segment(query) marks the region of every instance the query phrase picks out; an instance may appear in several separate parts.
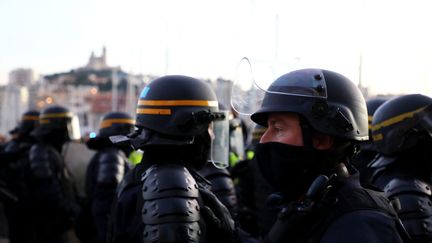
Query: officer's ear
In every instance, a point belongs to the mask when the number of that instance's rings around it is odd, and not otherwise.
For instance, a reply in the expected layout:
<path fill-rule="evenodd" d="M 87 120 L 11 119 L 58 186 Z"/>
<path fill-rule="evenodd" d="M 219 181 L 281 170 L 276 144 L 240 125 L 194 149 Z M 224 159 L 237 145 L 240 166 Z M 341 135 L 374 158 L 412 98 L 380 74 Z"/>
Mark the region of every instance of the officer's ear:
<path fill-rule="evenodd" d="M 314 148 L 320 150 L 326 150 L 332 148 L 332 147 L 334 143 L 334 137 L 326 134 L 319 133 L 315 133 L 312 138 L 312 143 Z"/>

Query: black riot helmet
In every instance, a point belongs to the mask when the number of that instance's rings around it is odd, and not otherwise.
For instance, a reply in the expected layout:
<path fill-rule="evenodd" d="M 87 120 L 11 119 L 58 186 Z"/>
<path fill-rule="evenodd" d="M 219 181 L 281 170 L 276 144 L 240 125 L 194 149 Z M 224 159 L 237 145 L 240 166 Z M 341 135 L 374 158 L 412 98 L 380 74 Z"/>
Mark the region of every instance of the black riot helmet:
<path fill-rule="evenodd" d="M 78 118 L 71 112 L 66 108 L 59 105 L 53 105 L 46 108 L 40 113 L 39 120 L 39 126 L 31 134 L 37 137 L 57 138 L 54 140 L 60 141 L 75 140 L 80 138 L 80 134 L 79 123 Z"/>
<path fill-rule="evenodd" d="M 431 127 L 430 123 L 432 114 L 431 108 L 432 102 L 432 98 L 419 94 L 409 94 L 396 97 L 389 100 L 380 106 L 374 113 L 372 123 L 372 137 L 378 152 L 384 155 L 390 156 L 408 150 L 423 141 L 430 138 L 431 131 Z"/>
<path fill-rule="evenodd" d="M 94 150 L 99 150 L 113 145 L 109 138 L 110 136 L 125 135 L 131 134 L 134 130 L 135 121 L 128 113 L 122 112 L 107 112 L 102 118 L 100 122 L 99 127 L 98 135 L 89 139 L 86 143 L 87 147 Z M 131 151 L 130 146 L 125 146 L 120 148 L 128 155 Z"/>
<path fill-rule="evenodd" d="M 156 79 L 150 82 L 142 91 L 140 95 L 136 111 L 136 126 L 140 129 L 151 131 L 145 137 L 142 145 L 149 144 L 171 144 L 189 144 L 194 137 L 207 131 L 211 122 L 217 120 L 225 119 L 224 113 L 220 113 L 218 107 L 218 102 L 215 94 L 210 85 L 200 80 L 191 77 L 179 75 L 168 75 Z"/>
<path fill-rule="evenodd" d="M 368 140 L 368 125 L 366 104 L 363 95 L 353 82 L 346 77 L 336 72 L 320 69 L 301 69 L 284 74 L 274 81 L 267 89 L 260 109 L 251 116 L 252 120 L 262 126 L 267 126 L 267 118 L 269 113 L 280 112 L 290 112 L 298 114 L 309 123 L 312 128 L 319 132 L 348 140 L 357 141 L 363 141 Z"/>
<path fill-rule="evenodd" d="M 30 132 L 38 126 L 39 122 L 39 111 L 34 110 L 30 110 L 22 114 L 19 124 L 14 129 L 10 131 L 10 134 L 18 134 L 21 136 L 30 134 Z"/>
<path fill-rule="evenodd" d="M 369 134 L 369 140 L 372 140 L 372 136 L 371 131 L 373 116 L 376 110 L 384 103 L 388 100 L 388 98 L 380 97 L 375 97 L 367 100 L 366 103 L 368 115 Z"/>
<path fill-rule="evenodd" d="M 373 146 L 372 132 L 371 127 L 372 129 L 372 124 L 373 116 L 375 112 L 382 104 L 386 102 L 390 98 L 379 97 L 375 97 L 367 100 L 366 103 L 368 115 L 368 124 L 369 138 L 369 142 L 363 143 L 362 145 L 362 149 L 373 150 L 375 150 Z"/>
<path fill-rule="evenodd" d="M 99 132 L 98 136 L 102 137 L 106 137 L 123 134 L 128 134 L 133 132 L 134 131 L 134 127 L 135 121 L 128 113 L 122 112 L 109 112 L 103 116 L 99 125 Z"/>

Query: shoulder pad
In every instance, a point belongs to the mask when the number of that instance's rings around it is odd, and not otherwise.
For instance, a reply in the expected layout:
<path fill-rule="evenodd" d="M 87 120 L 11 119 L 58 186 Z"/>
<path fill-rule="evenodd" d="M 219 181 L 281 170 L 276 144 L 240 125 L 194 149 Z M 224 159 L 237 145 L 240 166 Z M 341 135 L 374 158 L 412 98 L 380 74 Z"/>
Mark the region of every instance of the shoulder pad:
<path fill-rule="evenodd" d="M 394 162 L 397 158 L 396 157 L 392 157 L 384 156 L 380 155 L 382 156 L 377 156 L 370 164 L 368 167 L 373 168 L 380 168 L 385 167 L 390 164 Z"/>
<path fill-rule="evenodd" d="M 104 150 L 100 152 L 98 162 L 99 164 L 97 172 L 97 183 L 119 183 L 123 178 L 128 166 L 127 162 L 122 154 L 121 150 Z"/>
<path fill-rule="evenodd" d="M 50 166 L 50 158 L 49 154 L 47 150 L 44 146 L 39 144 L 36 144 L 31 147 L 29 155 L 30 164 L 30 168 L 33 176 L 37 178 L 48 178 L 52 176 L 53 172 Z"/>
<path fill-rule="evenodd" d="M 19 143 L 15 140 L 13 140 L 11 141 L 5 145 L 3 150 L 6 152 L 13 152 L 19 150 Z"/>
<path fill-rule="evenodd" d="M 170 231 L 163 230 L 164 225 L 172 224 L 171 232 L 179 230 L 177 225 L 188 225 L 186 228 L 182 227 L 181 231 L 189 227 L 196 228 L 197 223 L 200 219 L 200 208 L 198 200 L 199 198 L 198 185 L 188 170 L 184 166 L 173 164 L 165 164 L 161 165 L 154 165 L 147 169 L 142 178 L 143 182 L 142 193 L 144 203 L 142 209 L 142 219 L 144 224 L 155 230 L 157 229 L 167 235 Z M 174 242 L 189 242 L 183 239 Z M 177 237 L 185 233 L 178 233 Z M 145 232 L 147 232 L 148 227 L 146 227 Z"/>
<path fill-rule="evenodd" d="M 397 194 L 404 193 L 419 193 L 424 194 L 430 196 L 432 195 L 431 189 L 429 184 L 420 180 L 413 178 L 394 178 L 396 179 L 392 179 L 385 187 L 384 190 L 385 194 L 387 197 L 391 197 Z"/>
<path fill-rule="evenodd" d="M 198 189 L 198 185 L 193 177 L 186 167 L 180 165 L 174 164 L 165 164 L 161 165 L 154 165 L 149 168 L 142 174 L 143 188 L 143 196 L 145 200 L 149 200 L 166 197 L 179 196 L 188 197 L 192 197 L 196 198 L 199 194 Z"/>

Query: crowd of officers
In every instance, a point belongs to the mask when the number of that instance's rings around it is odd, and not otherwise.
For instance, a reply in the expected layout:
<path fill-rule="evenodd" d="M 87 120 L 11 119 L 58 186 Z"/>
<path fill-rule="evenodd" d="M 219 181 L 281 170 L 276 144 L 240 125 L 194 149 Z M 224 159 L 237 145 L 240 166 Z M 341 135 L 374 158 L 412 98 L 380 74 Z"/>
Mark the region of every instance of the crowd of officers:
<path fill-rule="evenodd" d="M 123 112 L 109 112 L 102 117 L 97 135 L 85 141 L 79 139 L 79 124 L 71 110 L 60 105 L 52 105 L 40 111 L 29 111 L 23 114 L 16 128 L 11 131 L 12 139 L 0 147 L 0 242 L 23 243 L 55 243 L 78 242 L 84 243 L 211 242 L 319 242 L 323 243 L 356 242 L 363 243 L 432 242 L 432 195 L 431 188 L 432 162 L 432 98 L 419 94 L 408 94 L 386 99 L 376 98 L 366 101 L 355 84 L 337 72 L 319 69 L 301 69 L 281 75 L 266 90 L 261 106 L 249 117 L 256 125 L 249 131 L 236 112 L 220 105 L 213 90 L 207 83 L 189 76 L 169 75 L 155 79 L 142 90 L 137 106 L 135 118 Z M 77 179 L 65 161 L 64 150 L 72 142 L 81 143 L 94 152 L 86 165 L 85 176 Z M 77 180 L 84 180 L 84 193 L 78 193 Z M 142 155 L 136 163 L 131 161 L 138 150 Z M 228 129 L 219 124 L 229 124 Z"/>

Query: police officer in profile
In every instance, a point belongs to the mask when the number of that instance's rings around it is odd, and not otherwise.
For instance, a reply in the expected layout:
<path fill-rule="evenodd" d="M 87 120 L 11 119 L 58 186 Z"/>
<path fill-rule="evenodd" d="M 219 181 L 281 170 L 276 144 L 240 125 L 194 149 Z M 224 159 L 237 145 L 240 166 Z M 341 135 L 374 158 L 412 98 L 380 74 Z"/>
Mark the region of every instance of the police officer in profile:
<path fill-rule="evenodd" d="M 235 236 L 235 230 L 234 223 L 227 208 L 209 191 L 210 183 L 196 171 L 206 164 L 209 159 L 220 166 L 219 161 L 214 157 L 218 153 L 212 153 L 212 144 L 217 138 L 214 134 L 213 129 L 217 122 L 225 120 L 224 113 L 218 112 L 218 103 L 215 93 L 207 83 L 191 77 L 179 75 L 167 75 L 151 81 L 142 91 L 140 95 L 136 112 L 136 123 L 137 131 L 127 137 L 121 136 L 111 137 L 112 141 L 120 146 L 124 144 L 130 144 L 136 149 L 141 149 L 145 152 L 142 161 L 127 174 L 119 187 L 116 200 L 113 207 L 109 237 L 109 242 L 230 242 Z"/>
<path fill-rule="evenodd" d="M 9 203 L 5 204 L 5 211 L 7 214 L 7 219 L 9 226 L 10 242 L 27 242 L 29 227 L 27 219 L 28 215 L 27 209 L 30 202 L 28 199 L 28 191 L 27 186 L 28 182 L 29 164 L 28 154 L 31 146 L 37 142 L 30 134 L 38 125 L 39 121 L 39 112 L 35 110 L 30 110 L 22 114 L 21 118 L 18 124 L 10 133 L 12 136 L 12 140 L 5 145 L 4 150 L 0 155 L 2 163 L 1 167 L 1 179 L 4 184 L 6 192 L 4 195 Z M 17 200 L 12 200 L 8 193 L 11 193 Z"/>
<path fill-rule="evenodd" d="M 301 69 L 284 74 L 271 83 L 269 87 L 261 86 L 266 92 L 260 109 L 250 116 L 253 121 L 267 128 L 255 150 L 255 154 L 258 165 L 265 179 L 279 192 L 278 197 L 273 198 L 273 204 L 278 206 L 281 210 L 275 223 L 265 239 L 266 242 L 363 242 L 402 242 L 398 229 L 399 222 L 397 216 L 386 198 L 378 192 L 362 188 L 356 175 L 350 165 L 350 158 L 353 156 L 357 142 L 368 140 L 367 111 L 365 101 L 359 89 L 346 77 L 336 72 L 320 69 Z"/>
<path fill-rule="evenodd" d="M 80 229 L 80 233 L 81 241 L 94 243 L 99 242 L 106 242 L 107 226 L 112 203 L 114 199 L 117 186 L 123 178 L 125 174 L 130 168 L 128 157 L 132 150 L 127 147 L 117 147 L 113 145 L 109 139 L 110 136 L 119 135 L 126 135 L 133 132 L 135 120 L 128 114 L 124 112 L 109 112 L 103 116 L 99 126 L 99 130 L 97 136 L 89 139 L 86 143 L 88 148 L 98 151 L 90 161 L 86 171 L 85 190 L 87 199 L 82 211 L 79 223 L 77 225 Z"/>
<path fill-rule="evenodd" d="M 27 216 L 27 220 L 31 223 L 32 231 L 30 235 L 32 242 L 56 243 L 65 242 L 65 235 L 67 231 L 72 229 L 79 210 L 75 198 L 75 192 L 72 178 L 65 164 L 61 153 L 63 144 L 70 140 L 79 139 L 79 123 L 76 116 L 66 108 L 58 105 L 54 105 L 46 108 L 42 111 L 39 117 L 39 126 L 31 134 L 37 139 L 37 143 L 32 146 L 29 153 L 30 169 L 28 183 L 30 206 L 29 204 L 30 215 Z"/>
<path fill-rule="evenodd" d="M 372 134 L 379 156 L 367 168 L 373 171 L 370 182 L 384 191 L 386 196 L 392 201 L 404 225 L 414 242 L 432 242 L 432 203 L 431 180 L 432 169 L 431 158 L 432 139 L 431 135 L 432 101 L 430 97 L 419 94 L 409 94 L 393 98 L 388 101 L 378 108 L 374 115 L 372 123 Z"/>

